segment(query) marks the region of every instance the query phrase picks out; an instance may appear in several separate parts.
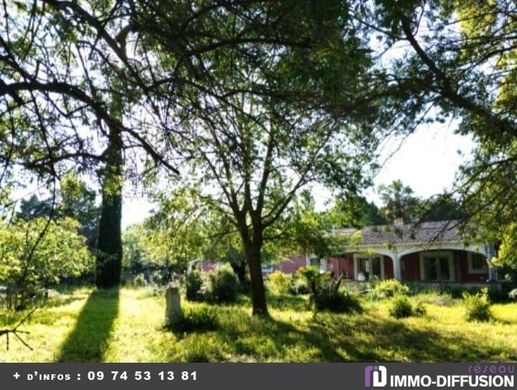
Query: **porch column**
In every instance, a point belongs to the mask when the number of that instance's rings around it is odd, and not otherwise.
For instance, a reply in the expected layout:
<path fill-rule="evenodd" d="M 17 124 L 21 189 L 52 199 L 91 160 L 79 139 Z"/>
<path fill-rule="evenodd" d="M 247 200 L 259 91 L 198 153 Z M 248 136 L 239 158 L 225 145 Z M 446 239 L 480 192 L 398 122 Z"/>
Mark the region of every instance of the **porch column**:
<path fill-rule="evenodd" d="M 400 259 L 398 253 L 394 252 L 392 254 L 393 265 L 394 277 L 397 280 L 401 280 L 401 270 Z"/>

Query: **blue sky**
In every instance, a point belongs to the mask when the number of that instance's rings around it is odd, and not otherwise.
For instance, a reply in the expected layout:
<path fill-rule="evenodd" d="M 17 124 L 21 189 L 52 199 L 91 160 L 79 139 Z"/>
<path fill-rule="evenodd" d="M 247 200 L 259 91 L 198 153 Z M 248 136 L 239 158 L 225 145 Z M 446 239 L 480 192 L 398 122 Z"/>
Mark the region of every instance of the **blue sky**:
<path fill-rule="evenodd" d="M 417 196 L 428 197 L 450 188 L 454 181 L 455 175 L 459 167 L 469 156 L 474 146 L 473 139 L 453 133 L 458 124 L 453 122 L 448 124 L 436 124 L 420 126 L 415 132 L 403 140 L 391 138 L 385 141 L 379 151 L 383 166 L 374 179 L 375 186 L 364 193 L 369 200 L 380 203 L 375 190 L 380 184 L 388 184 L 397 179 L 401 179 L 403 183 L 412 187 Z M 124 199 L 123 214 L 123 227 L 140 222 L 148 215 L 153 206 L 143 198 L 132 197 Z M 321 189 L 315 191 L 315 196 L 319 205 L 323 205 L 329 197 L 328 192 Z"/>

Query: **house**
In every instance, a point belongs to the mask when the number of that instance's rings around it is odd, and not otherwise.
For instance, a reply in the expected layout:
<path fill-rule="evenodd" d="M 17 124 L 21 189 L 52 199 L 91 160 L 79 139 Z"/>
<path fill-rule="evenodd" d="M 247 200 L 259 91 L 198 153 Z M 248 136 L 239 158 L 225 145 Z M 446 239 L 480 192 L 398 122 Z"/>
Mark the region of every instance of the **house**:
<path fill-rule="evenodd" d="M 341 255 L 322 259 L 304 254 L 290 257 L 278 263 L 264 265 L 262 269 L 264 276 L 276 271 L 291 273 L 304 266 L 317 266 L 321 272 L 329 271 L 336 277 L 344 275 L 346 280 L 361 282 L 376 279 L 395 279 L 403 281 L 436 284 L 458 284 L 470 286 L 479 286 L 498 281 L 497 269 L 489 264 L 489 260 L 496 255 L 494 245 L 486 242 L 466 243 L 459 230 L 457 221 L 426 222 L 416 225 L 398 222 L 392 225 L 366 227 L 360 230 L 352 229 L 344 229 L 332 233 L 357 237 L 354 243 L 344 248 Z M 215 265 L 203 262 L 200 268 L 204 271 L 212 269 Z"/>
<path fill-rule="evenodd" d="M 305 265 L 318 265 L 320 269 L 332 272 L 337 277 L 344 274 L 347 280 L 366 281 L 376 278 L 381 279 L 393 278 L 403 281 L 478 285 L 497 280 L 497 270 L 487 261 L 495 255 L 495 249 L 492 244 L 484 242 L 466 243 L 460 234 L 457 221 L 441 221 L 439 222 L 425 222 L 416 226 L 399 222 L 393 225 L 367 227 L 360 230 L 344 229 L 334 234 L 357 235 L 357 242 L 344 249 L 342 255 L 319 260 L 306 256 L 296 256 L 274 265 L 272 269 L 290 273 Z"/>

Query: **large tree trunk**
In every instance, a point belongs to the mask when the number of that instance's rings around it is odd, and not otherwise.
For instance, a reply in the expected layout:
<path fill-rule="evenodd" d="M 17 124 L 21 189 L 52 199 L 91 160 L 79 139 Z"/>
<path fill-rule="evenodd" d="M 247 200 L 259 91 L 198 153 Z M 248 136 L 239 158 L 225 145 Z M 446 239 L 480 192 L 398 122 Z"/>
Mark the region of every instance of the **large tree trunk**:
<path fill-rule="evenodd" d="M 122 206 L 123 168 L 122 143 L 122 138 L 119 129 L 110 127 L 109 142 L 106 152 L 106 165 L 103 172 L 101 213 L 98 232 L 96 250 L 97 248 L 96 261 L 96 286 L 102 288 L 106 288 L 118 285 L 120 282 L 122 258 L 122 249 L 121 228 Z M 120 105 L 114 100 L 112 109 L 115 114 L 120 114 Z"/>
<path fill-rule="evenodd" d="M 245 250 L 246 259 L 249 267 L 251 292 L 253 311 L 253 315 L 258 316 L 268 316 L 268 311 L 266 299 L 266 294 L 262 275 L 261 262 L 261 257 L 262 245 L 257 243 L 251 243 Z"/>
<path fill-rule="evenodd" d="M 233 270 L 237 276 L 242 287 L 246 287 L 247 283 L 246 278 L 246 262 L 244 261 L 230 261 L 230 264 Z"/>

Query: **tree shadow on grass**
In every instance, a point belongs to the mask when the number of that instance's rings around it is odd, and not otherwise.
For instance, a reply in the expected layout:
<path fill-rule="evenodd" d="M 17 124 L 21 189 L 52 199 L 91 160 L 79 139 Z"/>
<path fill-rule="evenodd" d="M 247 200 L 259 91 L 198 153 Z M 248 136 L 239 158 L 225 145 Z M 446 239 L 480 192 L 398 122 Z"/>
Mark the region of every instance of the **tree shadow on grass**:
<path fill-rule="evenodd" d="M 115 288 L 108 290 L 95 290 L 89 296 L 77 318 L 75 327 L 70 333 L 62 345 L 56 360 L 60 362 L 100 362 L 104 360 L 104 354 L 107 348 L 114 322 L 118 315 L 119 307 L 119 289 Z"/>
<path fill-rule="evenodd" d="M 242 361 L 327 361 L 331 362 L 348 361 L 413 361 L 417 362 L 442 361 L 462 361 L 495 360 L 503 351 L 498 347 L 490 347 L 469 338 L 454 334 L 446 334 L 427 328 L 417 328 L 402 320 L 383 318 L 370 313 L 342 315 L 319 314 L 306 324 L 292 323 L 271 318 L 267 319 L 250 318 L 248 311 L 232 308 L 232 315 L 223 320 L 217 330 L 201 337 L 191 333 L 180 339 L 179 344 L 169 355 L 170 361 L 219 361 L 223 360 Z"/>

